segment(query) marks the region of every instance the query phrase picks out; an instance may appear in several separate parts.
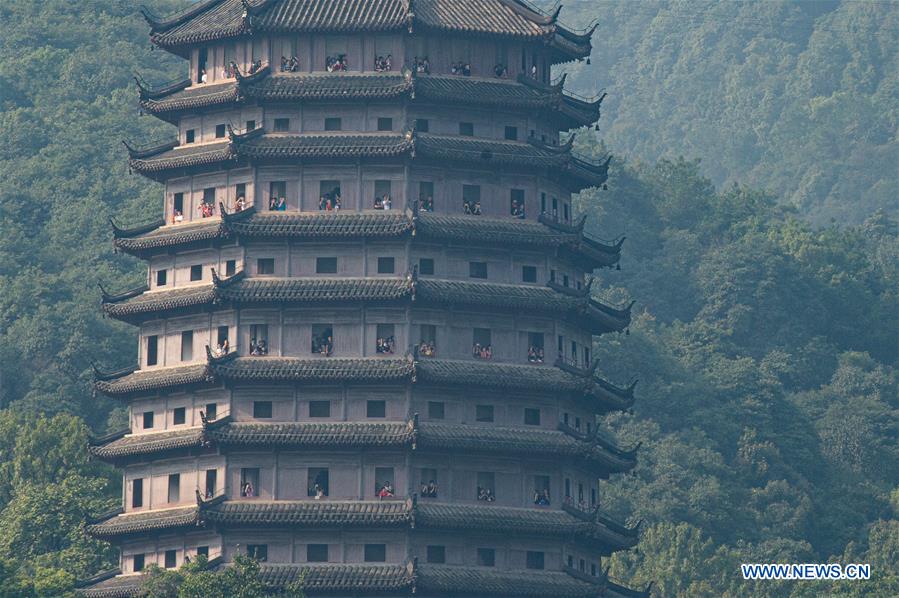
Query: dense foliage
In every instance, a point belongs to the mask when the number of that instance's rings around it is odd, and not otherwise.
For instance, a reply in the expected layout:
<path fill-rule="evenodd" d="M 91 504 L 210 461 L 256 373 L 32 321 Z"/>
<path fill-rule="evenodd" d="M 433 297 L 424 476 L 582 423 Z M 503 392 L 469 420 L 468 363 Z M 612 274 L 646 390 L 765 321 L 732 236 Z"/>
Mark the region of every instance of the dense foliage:
<path fill-rule="evenodd" d="M 639 300 L 631 335 L 599 339 L 596 349 L 603 373 L 620 383 L 633 374 L 641 379 L 635 413 L 613 416 L 607 423 L 624 444 L 643 440 L 637 474 L 602 484 L 602 501 L 610 512 L 647 520 L 639 549 L 611 559 L 612 575 L 636 586 L 655 579 L 660 595 L 899 594 L 899 547 L 899 451 L 896 432 L 899 231 L 889 203 L 895 198 L 895 44 L 884 39 L 897 25 L 886 5 L 870 3 L 724 3 L 709 9 L 694 1 L 669 4 L 584 2 L 568 7 L 570 21 L 601 16 L 593 64 L 573 67 L 573 81 L 583 89 L 608 87 L 602 131 L 580 134 L 581 150 L 601 155 L 600 137 L 617 156 L 608 189 L 584 193 L 578 204 L 594 234 L 628 236 L 621 270 L 601 273 L 601 292 L 609 301 Z M 158 216 L 161 188 L 129 173 L 119 140 L 159 137 L 167 125 L 138 115 L 131 75 L 135 70 L 156 83 L 176 78 L 184 66 L 163 52 L 151 52 L 135 4 L 121 0 L 48 0 L 0 3 L 0 360 L 0 596 L 58 595 L 70 591 L 73 581 L 114 565 L 114 550 L 83 535 L 83 520 L 120 501 L 120 475 L 86 457 L 86 437 L 124 424 L 120 407 L 90 392 L 91 360 L 110 366 L 126 365 L 135 355 L 134 330 L 101 317 L 96 282 L 121 290 L 144 280 L 143 264 L 112 254 L 107 215 L 131 224 Z M 809 561 L 871 562 L 876 579 L 865 584 L 745 584 L 737 576 L 742 561 Z M 851 224 L 816 229 L 807 222 L 825 215 Z M 192 569 L 179 573 L 198 583 L 220 583 Z M 154 11 L 167 14 L 181 1 L 153 1 Z M 165 574 L 154 591 L 174 593 Z"/>

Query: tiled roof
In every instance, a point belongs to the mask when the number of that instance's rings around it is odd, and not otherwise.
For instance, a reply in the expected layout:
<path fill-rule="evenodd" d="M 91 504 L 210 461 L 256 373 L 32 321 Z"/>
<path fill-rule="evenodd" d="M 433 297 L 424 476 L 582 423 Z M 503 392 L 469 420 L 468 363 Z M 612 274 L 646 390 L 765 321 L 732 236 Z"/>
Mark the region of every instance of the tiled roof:
<path fill-rule="evenodd" d="M 104 312 L 114 318 L 128 319 L 129 317 L 141 314 L 152 314 L 164 310 L 176 310 L 201 305 L 211 304 L 216 298 L 216 288 L 211 284 L 205 284 L 160 291 L 147 291 L 139 295 L 120 301 L 104 301 L 102 305 Z"/>
<path fill-rule="evenodd" d="M 313 133 L 294 135 L 267 135 L 240 143 L 235 147 L 239 155 L 257 159 L 304 159 L 382 157 L 394 157 L 407 154 L 412 148 L 412 141 L 405 136 L 392 133 L 329 133 L 320 134 Z"/>
<path fill-rule="evenodd" d="M 562 571 L 542 570 L 504 570 L 493 568 L 448 566 L 424 564 L 418 567 L 416 588 L 422 593 L 428 595 L 519 597 L 546 598 L 595 598 L 602 595 L 602 582 L 599 578 L 593 583 L 576 578 Z"/>
<path fill-rule="evenodd" d="M 229 380 L 242 381 L 258 380 L 275 381 L 365 381 L 390 382 L 410 379 L 414 366 L 410 359 L 402 358 L 336 358 L 243 357 L 222 363 L 214 363 L 211 368 L 215 375 Z"/>
<path fill-rule="evenodd" d="M 133 435 L 129 434 L 107 443 L 93 445 L 89 447 L 91 454 L 103 460 L 115 460 L 137 455 L 142 455 L 176 449 L 199 447 L 204 444 L 204 434 L 202 429 L 193 428 L 181 430 Z"/>
<path fill-rule="evenodd" d="M 391 595 L 403 594 L 412 591 L 413 581 L 410 568 L 403 564 L 341 564 L 301 565 L 262 564 L 260 572 L 260 577 L 264 584 L 273 588 L 282 588 L 301 579 L 303 583 L 303 590 L 307 595 L 330 594 L 348 595 L 389 593 Z"/>
<path fill-rule="evenodd" d="M 347 212 L 303 213 L 286 213 L 256 212 L 245 218 L 237 218 L 229 219 L 228 228 L 236 234 L 244 237 L 255 238 L 342 239 L 377 238 L 395 238 L 412 231 L 412 223 L 406 214 L 399 211 L 384 212 L 355 213 Z"/>
<path fill-rule="evenodd" d="M 208 3 L 166 21 L 149 18 L 154 43 L 170 48 L 241 35 L 251 32 L 310 32 L 333 33 L 398 31 L 420 27 L 464 34 L 495 35 L 545 41 L 568 60 L 587 56 L 590 52 L 589 35 L 577 34 L 562 27 L 552 18 L 536 12 L 516 0 L 364 0 L 250 0 L 246 11 L 242 0 L 213 0 Z"/>
<path fill-rule="evenodd" d="M 152 177 L 174 168 L 186 168 L 218 163 L 233 161 L 235 157 L 231 142 L 226 141 L 213 143 L 193 144 L 182 146 L 178 146 L 156 153 L 140 152 L 144 155 L 136 156 L 133 152 L 129 160 L 129 165 L 132 170 Z"/>
<path fill-rule="evenodd" d="M 361 501 L 332 501 L 328 500 L 282 501 L 257 501 L 232 501 L 223 503 L 203 513 L 204 521 L 211 523 L 245 526 L 293 526 L 321 528 L 374 527 L 382 528 L 408 526 L 412 520 L 411 509 L 405 500 Z"/>
<path fill-rule="evenodd" d="M 189 87 L 175 91 L 168 95 L 155 97 L 141 97 L 139 103 L 142 109 L 151 114 L 162 114 L 187 110 L 195 110 L 213 106 L 219 106 L 236 102 L 240 99 L 237 84 L 230 82 Z"/>
<path fill-rule="evenodd" d="M 141 593 L 144 580 L 146 579 L 144 575 L 121 575 L 120 569 L 113 572 L 107 572 L 113 576 L 108 575 L 98 581 L 86 580 L 78 591 L 79 594 L 88 598 L 129 598 L 137 596 Z"/>
<path fill-rule="evenodd" d="M 134 512 L 117 515 L 100 523 L 89 525 L 86 528 L 87 533 L 94 537 L 102 539 L 110 539 L 130 534 L 143 533 L 159 530 L 196 526 L 198 521 L 198 508 L 194 506 L 161 510 Z"/>
<path fill-rule="evenodd" d="M 139 370 L 117 378 L 95 381 L 95 387 L 99 392 L 111 396 L 125 396 L 131 394 L 206 382 L 209 380 L 207 372 L 207 364 L 201 363 L 186 366 L 155 368 L 147 370 Z"/>
<path fill-rule="evenodd" d="M 413 87 L 412 78 L 399 73 L 324 73 L 280 74 L 266 78 L 241 90 L 248 97 L 271 101 L 298 100 L 322 100 L 333 101 L 343 99 L 385 99 L 398 97 L 409 92 Z"/>
<path fill-rule="evenodd" d="M 284 446 L 308 448 L 312 447 L 337 448 L 392 447 L 402 447 L 411 444 L 413 436 L 411 427 L 405 422 L 366 422 L 300 422 L 278 423 L 230 423 L 210 431 L 210 439 L 219 444 L 229 446 Z"/>

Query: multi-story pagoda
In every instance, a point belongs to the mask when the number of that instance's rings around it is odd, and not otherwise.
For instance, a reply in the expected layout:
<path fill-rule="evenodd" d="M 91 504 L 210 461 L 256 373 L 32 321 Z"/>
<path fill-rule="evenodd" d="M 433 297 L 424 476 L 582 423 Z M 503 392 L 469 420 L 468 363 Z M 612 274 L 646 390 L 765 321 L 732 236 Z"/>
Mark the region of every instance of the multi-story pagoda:
<path fill-rule="evenodd" d="M 575 98 L 549 79 L 552 65 L 588 57 L 591 34 L 574 32 L 518 0 L 204 0 L 165 21 L 147 14 L 153 44 L 188 60 L 190 78 L 157 90 L 138 81 L 141 109 L 177 127 L 177 140 L 149 149 L 129 149 L 131 170 L 165 184 L 164 218 L 146 227 L 114 228 L 115 248 L 148 262 L 146 286 L 102 299 L 106 314 L 139 327 L 139 364 L 114 374 L 97 373 L 96 389 L 129 405 L 131 429 L 96 441 L 90 451 L 124 470 L 123 508 L 89 525 L 89 533 L 121 546 L 121 567 L 82 588 L 91 597 L 135 594 L 150 563 L 170 569 L 203 553 L 213 566 L 225 566 L 241 553 L 261 560 L 263 580 L 274 589 L 302 576 L 309 595 L 643 596 L 614 583 L 603 573 L 602 557 L 636 544 L 637 530 L 602 513 L 598 481 L 635 467 L 635 450 L 621 448 L 599 436 L 596 417 L 632 405 L 634 391 L 599 379 L 590 353 L 593 335 L 625 330 L 631 313 L 592 300 L 587 276 L 597 268 L 617 266 L 621 244 L 591 240 L 572 216 L 571 193 L 604 184 L 608 165 L 577 158 L 558 133 L 596 122 L 601 101 Z"/>

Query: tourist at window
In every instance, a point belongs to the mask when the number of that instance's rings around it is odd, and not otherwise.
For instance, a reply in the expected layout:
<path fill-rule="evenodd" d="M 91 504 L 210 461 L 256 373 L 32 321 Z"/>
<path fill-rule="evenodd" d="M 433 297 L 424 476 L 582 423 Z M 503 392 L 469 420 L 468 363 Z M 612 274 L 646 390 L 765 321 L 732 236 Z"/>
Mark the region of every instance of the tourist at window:
<path fill-rule="evenodd" d="M 280 64 L 280 68 L 281 72 L 298 72 L 300 64 L 299 59 L 295 55 L 288 58 L 282 55 Z"/>
<path fill-rule="evenodd" d="M 389 194 L 385 193 L 380 197 L 375 197 L 374 204 L 374 209 L 379 210 L 390 210 L 392 207 L 392 201 Z"/>
<path fill-rule="evenodd" d="M 268 350 L 266 340 L 264 339 L 257 340 L 253 338 L 250 343 L 250 355 L 255 356 L 264 356 L 268 354 Z"/>
<path fill-rule="evenodd" d="M 344 72 L 348 70 L 348 60 L 346 54 L 341 54 L 335 57 L 330 55 L 326 57 L 326 68 L 327 72 Z"/>
<path fill-rule="evenodd" d="M 235 204 L 235 212 L 240 212 L 246 209 L 246 201 L 245 196 L 241 195 L 236 198 Z"/>
<path fill-rule="evenodd" d="M 286 198 L 282 196 L 281 197 L 273 196 L 269 198 L 269 211 L 286 211 Z"/>
<path fill-rule="evenodd" d="M 525 208 L 524 203 L 517 199 L 513 199 L 511 202 L 511 207 L 510 211 L 511 215 L 517 218 L 521 219 L 525 219 Z"/>
<path fill-rule="evenodd" d="M 534 502 L 535 505 L 546 506 L 550 506 L 550 497 L 548 488 L 541 491 L 535 491 Z"/>
<path fill-rule="evenodd" d="M 492 346 L 488 344 L 483 346 L 479 343 L 474 343 L 473 346 L 472 353 L 473 357 L 481 359 L 492 359 Z"/>
<path fill-rule="evenodd" d="M 481 215 L 481 205 L 479 200 L 472 201 L 470 200 L 463 200 L 463 213 L 469 215 Z"/>
<path fill-rule="evenodd" d="M 418 202 L 420 210 L 429 212 L 433 211 L 433 197 L 430 195 L 424 198 L 419 198 Z"/>
<path fill-rule="evenodd" d="M 394 489 L 390 481 L 385 481 L 377 493 L 378 498 L 381 499 L 387 498 L 395 496 Z"/>
<path fill-rule="evenodd" d="M 416 73 L 421 74 L 430 74 L 430 65 L 429 60 L 427 56 L 423 57 L 415 56 L 413 60 L 413 68 Z"/>
<path fill-rule="evenodd" d="M 251 481 L 246 481 L 241 488 L 241 496 L 244 497 L 251 498 L 255 496 L 255 490 Z"/>
<path fill-rule="evenodd" d="M 376 339 L 376 352 L 379 354 L 394 354 L 396 344 L 395 337 L 391 335 L 391 336 L 380 338 L 380 337 Z"/>
<path fill-rule="evenodd" d="M 435 480 L 431 479 L 428 483 L 424 483 L 421 485 L 420 496 L 427 498 L 438 498 L 438 485 Z"/>
<path fill-rule="evenodd" d="M 426 357 L 434 357 L 436 354 L 436 348 L 433 342 L 422 341 L 419 345 L 419 355 Z"/>
<path fill-rule="evenodd" d="M 497 78 L 505 78 L 508 74 L 508 70 L 506 66 L 500 63 L 497 63 L 494 68 L 494 73 Z"/>
<path fill-rule="evenodd" d="M 532 79 L 537 79 L 538 77 L 538 70 L 536 64 L 531 66 L 530 75 Z"/>
<path fill-rule="evenodd" d="M 466 62 L 459 61 L 452 64 L 451 68 L 451 72 L 453 75 L 470 76 L 471 74 L 471 64 Z"/>
<path fill-rule="evenodd" d="M 320 200 L 319 207 L 320 211 L 338 211 L 341 206 L 341 198 L 338 189 L 320 196 Z"/>
<path fill-rule="evenodd" d="M 203 84 L 207 83 L 207 73 L 205 68 L 200 70 L 200 83 Z"/>
<path fill-rule="evenodd" d="M 328 334 L 324 333 L 320 335 L 314 335 L 312 339 L 312 351 L 314 354 L 318 354 L 326 356 L 331 356 L 333 352 L 333 337 Z"/>
<path fill-rule="evenodd" d="M 532 347 L 534 346 L 528 348 L 528 363 L 544 363 L 544 349 L 541 347 Z"/>
<path fill-rule="evenodd" d="M 387 72 L 392 70 L 392 55 L 388 54 L 386 57 L 382 55 L 376 56 L 375 61 L 375 72 Z"/>
<path fill-rule="evenodd" d="M 478 487 L 477 500 L 482 501 L 491 502 L 495 502 L 496 499 L 492 489 L 483 487 Z"/>
<path fill-rule="evenodd" d="M 238 65 L 233 60 L 229 62 L 224 71 L 225 78 L 235 78 L 239 71 Z"/>
<path fill-rule="evenodd" d="M 251 63 L 248 72 L 248 74 L 252 75 L 261 70 L 263 66 L 262 59 L 257 59 Z"/>
<path fill-rule="evenodd" d="M 174 224 L 183 222 L 183 215 L 181 211 L 176 209 L 173 212 L 172 223 Z"/>

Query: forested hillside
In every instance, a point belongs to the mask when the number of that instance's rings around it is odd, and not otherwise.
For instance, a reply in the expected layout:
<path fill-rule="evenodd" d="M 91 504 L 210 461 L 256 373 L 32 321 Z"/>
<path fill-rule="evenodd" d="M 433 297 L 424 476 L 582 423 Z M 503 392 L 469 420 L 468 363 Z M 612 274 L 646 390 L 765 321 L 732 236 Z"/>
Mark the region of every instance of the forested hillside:
<path fill-rule="evenodd" d="M 582 131 L 578 143 L 584 153 L 615 153 L 608 190 L 587 191 L 577 202 L 592 232 L 606 238 L 627 234 L 621 271 L 602 272 L 593 290 L 614 302 L 637 299 L 631 334 L 600 339 L 595 348 L 603 373 L 618 383 L 640 377 L 635 410 L 605 422 L 623 445 L 643 441 L 637 474 L 601 484 L 601 501 L 616 516 L 646 519 L 639 548 L 611 559 L 611 575 L 635 587 L 655 580 L 657 596 L 899 596 L 899 438 L 897 434 L 899 338 L 899 224 L 896 219 L 896 6 L 885 3 L 635 3 L 590 1 L 566 6 L 566 20 L 579 25 L 600 18 L 592 63 L 572 67 L 572 81 L 581 91 L 609 90 L 600 132 Z M 183 64 L 148 45 L 146 28 L 133 3 L 125 0 L 7 0 L 0 7 L 0 402 L 0 596 L 52 596 L 70 592 L 74 580 L 111 566 L 115 552 L 82 534 L 82 521 L 121 500 L 119 474 L 87 458 L 86 437 L 124 424 L 118 404 L 90 392 L 91 361 L 110 367 L 128 365 L 137 353 L 134 330 L 101 317 L 97 282 L 117 291 L 144 279 L 141 262 L 112 253 L 108 215 L 131 224 L 159 215 L 162 188 L 128 172 L 120 140 L 158 138 L 168 126 L 138 114 L 132 73 L 161 84 L 182 74 Z M 875 580 L 863 583 L 743 583 L 739 577 L 739 562 L 826 562 L 871 562 Z M 149 4 L 158 15 L 173 11 L 183 0 L 157 0 Z"/>
<path fill-rule="evenodd" d="M 719 186 L 737 182 L 769 191 L 819 225 L 832 221 L 861 223 L 877 209 L 895 205 L 899 190 L 896 179 L 899 111 L 899 2 L 822 0 L 804 1 L 711 2 L 707 0 L 640 1 L 592 0 L 565 2 L 561 18 L 577 26 L 598 23 L 591 64 L 582 63 L 570 69 L 573 88 L 586 95 L 607 91 L 601 134 L 612 151 L 651 163 L 661 158 L 701 158 L 703 173 Z"/>

